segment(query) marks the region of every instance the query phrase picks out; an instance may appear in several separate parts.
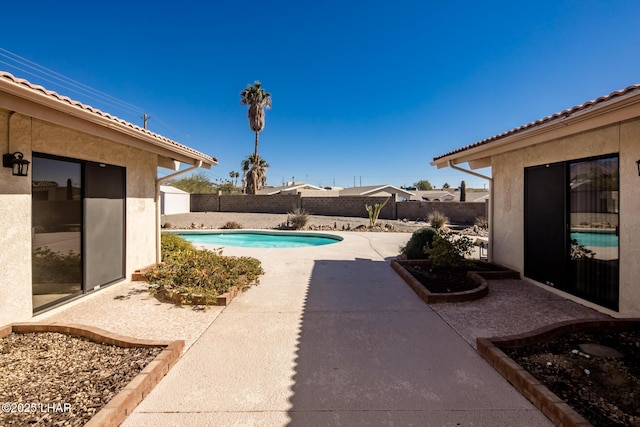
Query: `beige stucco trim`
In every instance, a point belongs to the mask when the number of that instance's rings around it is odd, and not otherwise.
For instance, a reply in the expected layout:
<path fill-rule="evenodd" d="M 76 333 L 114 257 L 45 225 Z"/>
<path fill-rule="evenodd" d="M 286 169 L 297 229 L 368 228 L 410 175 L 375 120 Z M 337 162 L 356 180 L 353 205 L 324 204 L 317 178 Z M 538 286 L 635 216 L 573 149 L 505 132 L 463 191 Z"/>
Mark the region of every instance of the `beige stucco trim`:
<path fill-rule="evenodd" d="M 640 93 L 632 93 L 614 101 L 575 113 L 568 117 L 559 119 L 524 130 L 494 141 L 471 148 L 434 160 L 430 164 L 439 168 L 448 166 L 448 162 L 455 164 L 478 161 L 477 163 L 471 163 L 471 168 L 486 164 L 487 158 L 507 152 L 516 150 L 564 137 L 640 117 Z"/>

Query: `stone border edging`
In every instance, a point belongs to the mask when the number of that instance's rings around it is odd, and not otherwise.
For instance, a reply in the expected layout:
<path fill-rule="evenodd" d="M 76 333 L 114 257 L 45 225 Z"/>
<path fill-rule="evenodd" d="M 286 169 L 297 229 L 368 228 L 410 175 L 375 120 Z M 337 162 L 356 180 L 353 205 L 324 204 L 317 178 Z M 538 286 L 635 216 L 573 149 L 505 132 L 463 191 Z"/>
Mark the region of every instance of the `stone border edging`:
<path fill-rule="evenodd" d="M 391 266 L 425 303 L 429 304 L 447 302 L 463 302 L 476 300 L 487 295 L 489 291 L 487 280 L 512 279 L 520 279 L 519 273 L 513 270 L 497 271 L 470 271 L 466 274 L 480 285 L 476 288 L 468 291 L 448 293 L 432 293 L 424 286 L 408 271 L 402 265 L 417 265 L 428 264 L 429 260 L 391 260 Z"/>
<path fill-rule="evenodd" d="M 215 304 L 207 304 L 201 295 L 192 295 L 192 301 L 188 303 L 182 303 L 181 298 L 182 294 L 171 290 L 163 290 L 157 293 L 161 297 L 159 299 L 180 305 L 205 305 L 226 306 L 230 304 L 230 303 L 240 291 L 237 286 L 232 286 L 229 291 L 220 295 L 216 296 L 216 300 Z"/>
<path fill-rule="evenodd" d="M 586 419 L 502 351 L 500 348 L 517 348 L 547 340 L 566 333 L 585 331 L 604 330 L 619 326 L 626 327 L 640 324 L 640 319 L 629 318 L 627 319 L 595 320 L 591 319 L 583 320 L 569 320 L 544 327 L 525 333 L 503 337 L 487 338 L 477 338 L 477 350 L 482 356 L 489 363 L 523 395 L 557 426 L 587 426 L 591 425 Z"/>
<path fill-rule="evenodd" d="M 119 426 L 135 408 L 150 392 L 177 361 L 180 356 L 185 344 L 184 340 L 166 341 L 143 340 L 117 334 L 92 326 L 54 322 L 56 323 L 13 323 L 0 328 L 0 339 L 12 333 L 56 332 L 74 336 L 84 337 L 92 341 L 126 348 L 137 347 L 165 347 L 162 351 L 148 364 L 119 392 L 99 411 L 94 415 L 86 425 L 90 427 L 105 426 Z"/>

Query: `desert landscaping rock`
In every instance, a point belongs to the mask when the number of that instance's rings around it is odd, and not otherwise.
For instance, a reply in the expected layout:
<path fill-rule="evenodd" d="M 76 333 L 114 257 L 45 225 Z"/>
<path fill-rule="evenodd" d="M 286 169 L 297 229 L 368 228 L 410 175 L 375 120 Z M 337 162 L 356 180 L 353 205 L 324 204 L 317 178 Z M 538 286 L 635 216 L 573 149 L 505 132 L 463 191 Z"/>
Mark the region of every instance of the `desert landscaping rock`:
<path fill-rule="evenodd" d="M 11 334 L 0 340 L 0 401 L 3 405 L 3 410 L 0 414 L 0 426 L 44 425 L 71 426 L 83 426 L 122 389 L 150 362 L 162 351 L 161 347 L 127 348 L 97 343 L 84 338 L 58 333 L 47 332 L 43 333 Z"/>

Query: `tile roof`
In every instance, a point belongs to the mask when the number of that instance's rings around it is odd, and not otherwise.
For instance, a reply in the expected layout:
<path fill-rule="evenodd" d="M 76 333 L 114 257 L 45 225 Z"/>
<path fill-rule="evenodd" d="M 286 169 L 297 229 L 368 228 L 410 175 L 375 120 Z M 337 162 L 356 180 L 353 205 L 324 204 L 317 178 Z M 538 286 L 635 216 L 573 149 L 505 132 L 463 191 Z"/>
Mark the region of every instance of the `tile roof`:
<path fill-rule="evenodd" d="M 535 127 L 555 121 L 567 118 L 576 113 L 592 108 L 597 105 L 602 104 L 620 97 L 640 90 L 640 84 L 635 84 L 627 87 L 623 89 L 584 103 L 529 123 L 502 133 L 468 145 L 438 156 L 434 157 L 434 161 L 450 155 L 455 154 L 480 146 L 493 142 Z"/>
<path fill-rule="evenodd" d="M 8 82 L 23 90 L 27 90 L 44 95 L 49 98 L 103 118 L 108 120 L 121 127 L 127 128 L 153 138 L 169 149 L 173 148 L 183 152 L 189 153 L 201 160 L 209 162 L 213 164 L 217 164 L 217 159 L 177 142 L 158 134 L 145 129 L 88 105 L 79 102 L 38 85 L 33 84 L 26 80 L 18 78 L 7 72 L 0 70 L 0 82 Z"/>
<path fill-rule="evenodd" d="M 346 188 L 340 191 L 340 196 L 364 196 L 381 192 L 385 192 L 399 194 L 403 196 L 411 196 L 415 194 L 394 186 L 386 184 L 387 185 L 374 185 L 370 186 L 354 187 Z"/>

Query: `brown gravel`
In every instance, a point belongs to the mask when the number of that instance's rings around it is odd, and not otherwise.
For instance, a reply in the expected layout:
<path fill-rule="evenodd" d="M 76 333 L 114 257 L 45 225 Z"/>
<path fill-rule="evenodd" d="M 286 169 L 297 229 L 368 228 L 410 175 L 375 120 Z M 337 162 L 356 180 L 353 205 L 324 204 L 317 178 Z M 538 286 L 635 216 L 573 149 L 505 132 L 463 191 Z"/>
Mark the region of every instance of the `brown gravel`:
<path fill-rule="evenodd" d="M 249 213 L 214 212 L 193 212 L 183 214 L 163 215 L 161 221 L 162 226 L 169 224 L 171 228 L 221 228 L 227 221 L 234 221 L 240 223 L 244 228 L 253 229 L 274 229 L 287 221 L 287 214 Z M 369 218 L 314 215 L 309 215 L 309 221 L 306 228 L 314 230 L 332 230 L 341 231 L 349 229 L 354 230 L 359 226 L 369 226 Z M 412 232 L 417 229 L 429 225 L 424 222 L 381 219 L 377 222 L 383 226 L 387 225 L 389 231 L 402 232 Z"/>
<path fill-rule="evenodd" d="M 576 410 L 592 424 L 598 426 L 640 426 L 640 329 L 633 330 L 591 331 L 566 334 L 548 341 L 514 349 L 502 349 L 507 354 L 553 392 Z M 594 348 L 599 351 L 588 352 Z"/>
<path fill-rule="evenodd" d="M 17 334 L 13 333 L 0 340 L 0 403 L 2 407 L 0 414 L 0 426 L 44 425 L 51 426 L 82 426 L 105 405 L 151 361 L 163 350 L 159 347 L 145 348 L 126 348 L 96 343 L 87 339 L 58 333 L 39 333 Z"/>

